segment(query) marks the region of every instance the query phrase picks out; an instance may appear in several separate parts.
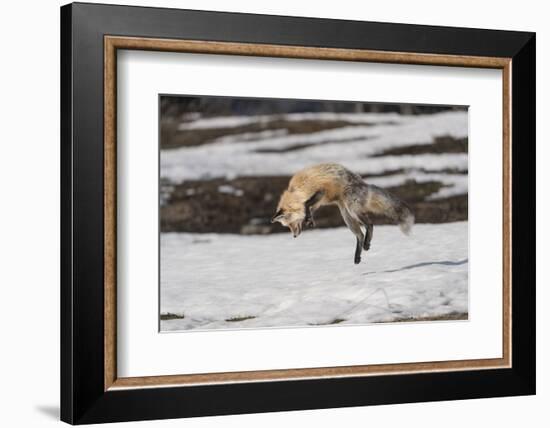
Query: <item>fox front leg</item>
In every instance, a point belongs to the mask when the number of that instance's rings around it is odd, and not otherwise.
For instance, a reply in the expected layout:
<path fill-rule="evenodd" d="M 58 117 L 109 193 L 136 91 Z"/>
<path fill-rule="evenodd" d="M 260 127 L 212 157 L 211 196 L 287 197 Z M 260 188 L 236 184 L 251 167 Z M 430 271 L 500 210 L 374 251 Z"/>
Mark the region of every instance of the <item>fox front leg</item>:
<path fill-rule="evenodd" d="M 313 218 L 314 206 L 320 201 L 324 194 L 324 191 L 317 191 L 305 202 L 304 206 L 305 212 L 304 225 L 307 227 L 314 227 L 315 223 Z"/>
<path fill-rule="evenodd" d="M 315 224 L 313 216 L 313 211 L 310 207 L 309 209 L 306 209 L 306 215 L 304 221 L 304 226 L 312 228 L 315 227 Z"/>

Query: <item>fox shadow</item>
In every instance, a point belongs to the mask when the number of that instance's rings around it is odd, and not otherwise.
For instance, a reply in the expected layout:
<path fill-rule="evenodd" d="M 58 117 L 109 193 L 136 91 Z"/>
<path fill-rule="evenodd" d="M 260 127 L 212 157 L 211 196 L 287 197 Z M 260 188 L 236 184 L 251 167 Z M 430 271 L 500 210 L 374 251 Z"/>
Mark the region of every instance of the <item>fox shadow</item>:
<path fill-rule="evenodd" d="M 366 272 L 361 275 L 367 275 L 385 273 L 391 273 L 400 272 L 406 270 L 414 269 L 423 267 L 428 266 L 436 265 L 451 266 L 456 266 L 465 264 L 468 262 L 468 258 L 456 261 L 439 261 L 423 262 L 405 266 L 401 268 L 381 271 Z"/>

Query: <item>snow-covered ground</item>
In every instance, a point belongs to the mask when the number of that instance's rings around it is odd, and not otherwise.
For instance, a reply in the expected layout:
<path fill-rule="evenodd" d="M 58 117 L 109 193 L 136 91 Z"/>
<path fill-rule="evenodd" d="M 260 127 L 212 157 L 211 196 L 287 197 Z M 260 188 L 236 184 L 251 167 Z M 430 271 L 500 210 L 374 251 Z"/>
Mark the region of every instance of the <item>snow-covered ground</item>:
<path fill-rule="evenodd" d="M 161 177 L 168 182 L 177 184 L 187 180 L 200 180 L 224 177 L 230 179 L 240 176 L 260 176 L 291 175 L 308 165 L 324 162 L 337 162 L 360 174 L 376 174 L 399 170 L 405 171 L 379 177 L 369 178 L 369 182 L 380 186 L 399 185 L 409 180 L 424 181 L 439 181 L 448 186 L 431 196 L 432 199 L 468 193 L 468 174 L 451 174 L 448 170 L 468 170 L 468 155 L 464 153 L 371 156 L 393 148 L 414 145 L 432 144 L 436 137 L 447 136 L 463 138 L 468 136 L 468 113 L 464 111 L 448 111 L 435 114 L 409 116 L 392 113 L 300 113 L 272 116 L 256 116 L 200 118 L 194 121 L 181 123 L 180 129 L 187 130 L 236 127 L 256 122 L 261 123 L 282 118 L 287 121 L 320 120 L 327 122 L 339 120 L 349 122 L 348 126 L 304 134 L 289 134 L 282 129 L 259 132 L 228 135 L 199 146 L 161 150 Z M 443 176 L 436 171 L 447 170 Z M 284 148 L 294 148 L 288 151 Z"/>
<path fill-rule="evenodd" d="M 419 224 L 414 227 L 412 236 L 406 237 L 394 226 L 376 226 L 370 252 L 366 252 L 360 265 L 353 265 L 355 238 L 347 228 L 306 230 L 297 240 L 290 233 L 265 235 L 241 235 L 197 233 L 162 233 L 161 241 L 161 330 L 166 331 L 200 329 L 281 327 L 371 323 L 444 316 L 453 313 L 468 313 L 468 223 L 461 222 L 444 224 Z M 367 182 L 384 187 L 398 186 L 408 182 L 438 182 L 444 185 L 425 201 L 468 193 L 468 153 L 439 153 L 431 149 L 424 153 L 392 155 L 384 152 L 401 147 L 433 144 L 438 137 L 464 138 L 468 136 L 468 111 L 447 111 L 441 113 L 421 115 L 402 115 L 394 113 L 295 113 L 278 115 L 211 117 L 194 116 L 178 125 L 179 132 L 198 132 L 218 129 L 217 137 L 196 145 L 161 150 L 160 162 L 164 201 L 168 201 L 174 186 L 189 180 L 208 180 L 218 178 L 289 176 L 308 165 L 324 162 L 337 162 L 362 175 L 369 175 Z M 301 121 L 334 122 L 336 128 L 326 127 L 317 132 L 291 133 L 288 124 Z M 221 183 L 216 191 L 246 200 L 247 193 L 228 182 Z M 259 126 L 239 129 L 254 124 Z M 272 121 L 279 125 L 270 127 Z"/>
<path fill-rule="evenodd" d="M 190 121 L 182 123 L 179 127 L 180 130 L 190 130 L 220 128 L 227 128 L 247 125 L 258 122 L 268 123 L 283 118 L 288 121 L 322 120 L 327 122 L 334 121 L 343 121 L 355 123 L 373 124 L 390 121 L 403 122 L 413 118 L 410 116 L 404 116 L 397 113 L 344 113 L 322 112 L 303 112 L 299 113 L 293 113 L 270 115 L 230 116 L 222 116 L 202 118 L 200 114 L 193 117 Z"/>
<path fill-rule="evenodd" d="M 182 318 L 161 321 L 161 331 L 197 329 L 244 328 L 361 324 L 468 312 L 468 222 L 442 224 L 417 224 L 410 236 L 404 236 L 396 226 L 376 226 L 371 247 L 359 265 L 353 265 L 355 238 L 346 228 L 307 230 L 296 240 L 289 233 L 263 236 L 175 233 L 161 234 L 161 314 L 171 314 Z"/>

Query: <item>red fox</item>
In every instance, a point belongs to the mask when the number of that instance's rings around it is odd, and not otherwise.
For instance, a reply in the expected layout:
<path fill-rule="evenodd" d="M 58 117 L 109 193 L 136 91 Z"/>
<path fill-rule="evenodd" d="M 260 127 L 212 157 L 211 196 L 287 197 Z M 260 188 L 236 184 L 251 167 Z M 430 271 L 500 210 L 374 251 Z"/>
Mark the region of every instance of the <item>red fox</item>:
<path fill-rule="evenodd" d="M 276 213 L 271 219 L 272 223 L 277 222 L 290 229 L 295 238 L 299 236 L 304 226 L 311 227 L 315 226 L 313 214 L 320 206 L 332 204 L 337 205 L 345 223 L 356 237 L 356 246 L 354 258 L 354 264 L 360 263 L 362 250 L 369 250 L 373 232 L 373 225 L 368 215 L 372 214 L 385 215 L 398 224 L 404 233 L 408 234 L 414 222 L 414 216 L 410 208 L 402 201 L 388 192 L 376 186 L 365 183 L 362 177 L 335 163 L 325 163 L 306 168 L 296 173 L 291 179 L 288 187 L 281 196 Z M 360 227 L 365 226 L 365 235 Z"/>

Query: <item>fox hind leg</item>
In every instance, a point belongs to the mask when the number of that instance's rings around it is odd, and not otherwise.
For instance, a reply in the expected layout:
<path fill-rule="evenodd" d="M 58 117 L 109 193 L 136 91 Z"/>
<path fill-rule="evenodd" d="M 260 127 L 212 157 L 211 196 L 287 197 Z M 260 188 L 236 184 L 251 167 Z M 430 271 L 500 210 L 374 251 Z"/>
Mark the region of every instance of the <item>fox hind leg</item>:
<path fill-rule="evenodd" d="M 365 238 L 363 242 L 363 248 L 366 252 L 370 249 L 370 245 L 373 235 L 373 225 L 368 216 L 369 215 L 363 214 L 361 214 L 357 217 L 359 217 L 359 221 L 365 226 Z"/>
<path fill-rule="evenodd" d="M 365 225 L 366 229 L 365 237 L 363 245 L 363 249 L 367 252 L 370 248 L 370 243 L 372 239 L 373 233 L 373 223 L 369 223 Z"/>
<path fill-rule="evenodd" d="M 361 261 L 362 245 L 362 241 L 358 238 L 357 238 L 355 254 L 354 255 L 354 264 L 359 264 Z"/>
<path fill-rule="evenodd" d="M 347 227 L 349 228 L 356 237 L 356 247 L 354 257 L 354 263 L 358 265 L 361 261 L 361 256 L 363 245 L 365 241 L 365 237 L 361 229 L 361 226 L 359 222 L 351 216 L 345 208 L 340 207 L 341 214 Z"/>

